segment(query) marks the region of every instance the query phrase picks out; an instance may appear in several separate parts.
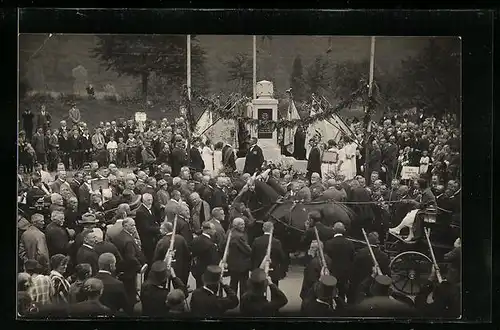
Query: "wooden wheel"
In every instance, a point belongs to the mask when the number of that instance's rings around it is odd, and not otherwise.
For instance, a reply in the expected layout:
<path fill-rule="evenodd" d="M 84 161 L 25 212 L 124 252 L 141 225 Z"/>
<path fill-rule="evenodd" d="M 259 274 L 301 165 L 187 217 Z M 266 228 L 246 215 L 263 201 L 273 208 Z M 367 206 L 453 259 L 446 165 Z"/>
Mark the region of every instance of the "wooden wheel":
<path fill-rule="evenodd" d="M 422 253 L 414 251 L 407 251 L 397 255 L 391 262 L 390 265 L 391 273 L 393 281 L 393 287 L 399 291 L 410 296 L 416 296 L 420 291 L 431 272 L 432 267 L 432 263 L 431 259 Z"/>

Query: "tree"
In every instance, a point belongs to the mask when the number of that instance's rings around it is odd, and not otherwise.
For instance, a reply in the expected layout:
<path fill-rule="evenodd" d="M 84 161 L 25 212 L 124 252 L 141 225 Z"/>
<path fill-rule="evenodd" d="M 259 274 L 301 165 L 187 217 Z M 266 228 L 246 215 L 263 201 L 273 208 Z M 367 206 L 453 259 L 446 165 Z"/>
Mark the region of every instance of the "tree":
<path fill-rule="evenodd" d="M 407 100 L 411 100 L 415 106 L 422 108 L 425 112 L 439 115 L 449 112 L 459 114 L 460 106 L 460 44 L 458 39 L 442 38 L 430 40 L 428 45 L 419 54 L 403 61 L 399 81 L 401 88 L 399 97 Z"/>
<path fill-rule="evenodd" d="M 149 79 L 152 73 L 166 78 L 167 84 L 181 86 L 186 80 L 186 37 L 175 35 L 109 35 L 107 36 L 99 36 L 97 45 L 93 50 L 92 55 L 99 60 L 105 65 L 107 70 L 114 70 L 120 75 L 128 75 L 141 78 L 142 89 L 141 89 L 143 100 L 146 101 L 148 93 L 148 85 Z M 205 53 L 193 37 L 192 41 L 191 50 L 191 62 L 193 74 L 197 72 L 203 74 L 204 70 L 203 66 Z"/>
<path fill-rule="evenodd" d="M 292 89 L 294 100 L 300 101 L 304 101 L 305 97 L 306 90 L 305 81 L 303 75 L 303 67 L 301 57 L 297 56 L 294 60 L 290 80 L 290 86 Z"/>
<path fill-rule="evenodd" d="M 253 68 L 252 70 L 253 63 L 252 59 L 248 55 L 241 53 L 237 53 L 233 59 L 229 60 L 225 63 L 228 68 L 228 81 L 235 82 L 240 93 L 244 95 L 252 95 L 253 73 Z"/>
<path fill-rule="evenodd" d="M 308 93 L 310 94 L 319 92 L 328 88 L 331 75 L 329 71 L 329 65 L 328 61 L 321 56 L 317 56 L 313 63 L 308 67 L 307 71 L 306 80 L 308 87 Z"/>
<path fill-rule="evenodd" d="M 369 69 L 369 60 L 358 62 L 351 60 L 335 64 L 333 67 L 333 78 L 331 81 L 329 86 L 332 91 L 335 98 L 341 100 L 345 100 L 349 99 L 352 93 L 361 87 L 362 81 L 368 81 Z"/>

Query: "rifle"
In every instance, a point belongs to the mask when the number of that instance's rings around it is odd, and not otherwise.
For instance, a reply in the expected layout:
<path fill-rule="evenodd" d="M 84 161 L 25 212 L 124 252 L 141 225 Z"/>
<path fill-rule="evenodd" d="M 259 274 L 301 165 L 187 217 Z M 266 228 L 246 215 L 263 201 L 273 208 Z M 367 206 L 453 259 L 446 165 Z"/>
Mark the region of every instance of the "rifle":
<path fill-rule="evenodd" d="M 320 258 L 322 268 L 321 269 L 321 275 L 330 275 L 325 258 L 321 240 L 320 240 L 318 231 L 316 227 L 314 227 L 314 231 L 316 236 L 317 243 L 318 241 L 318 246 Z"/>
<path fill-rule="evenodd" d="M 226 264 L 229 250 L 229 246 L 232 234 L 232 230 L 229 230 L 227 238 L 223 256 L 219 264 L 219 266 L 221 269 L 221 275 L 220 279 L 222 282 L 222 279 L 226 270 Z M 219 286 L 219 295 L 222 296 L 223 292 L 222 286 Z"/>
<path fill-rule="evenodd" d="M 271 258 L 271 253 L 273 234 L 274 228 L 273 228 L 270 233 L 269 238 L 266 254 L 261 264 L 261 268 L 263 268 L 266 275 L 266 279 L 269 275 Z M 270 292 L 266 292 L 266 298 L 267 296 L 269 301 L 271 298 Z M 268 291 L 270 290 L 268 286 Z"/>
<path fill-rule="evenodd" d="M 175 262 L 174 257 L 175 251 L 174 247 L 176 231 L 177 223 L 177 216 L 176 214 L 174 220 L 173 225 L 172 236 L 170 242 L 170 244 L 165 256 L 164 261 L 165 261 L 167 265 L 167 269 L 169 269 L 170 270 L 172 266 L 172 262 Z M 169 283 L 167 287 L 169 287 L 171 283 Z"/>
<path fill-rule="evenodd" d="M 443 278 L 441 274 L 439 266 L 437 262 L 430 239 L 430 229 L 428 228 L 424 228 L 424 230 L 429 248 L 433 263 L 435 269 L 436 277 L 438 281 L 438 283 L 442 283 L 443 282 Z"/>
<path fill-rule="evenodd" d="M 371 245 L 369 242 L 366 232 L 364 228 L 362 228 L 362 232 L 367 245 L 371 256 L 374 264 L 375 269 L 377 273 L 377 275 L 383 275 L 377 260 L 375 256 Z"/>

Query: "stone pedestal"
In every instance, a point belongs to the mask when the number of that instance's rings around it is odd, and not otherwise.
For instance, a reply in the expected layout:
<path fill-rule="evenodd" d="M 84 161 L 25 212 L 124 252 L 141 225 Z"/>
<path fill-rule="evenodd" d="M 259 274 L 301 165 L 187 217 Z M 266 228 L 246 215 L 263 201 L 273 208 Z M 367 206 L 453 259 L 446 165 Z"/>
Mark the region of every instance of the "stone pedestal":
<path fill-rule="evenodd" d="M 258 97 L 252 101 L 252 117 L 261 121 L 272 120 L 276 121 L 278 118 L 278 100 L 274 99 L 273 94 L 273 83 L 264 80 L 257 83 L 256 93 Z M 262 148 L 265 160 L 279 161 L 281 157 L 281 149 L 277 142 L 277 132 L 272 126 L 266 127 L 261 126 L 259 127 L 252 127 L 252 136 L 257 137 L 258 141 L 258 145 Z"/>

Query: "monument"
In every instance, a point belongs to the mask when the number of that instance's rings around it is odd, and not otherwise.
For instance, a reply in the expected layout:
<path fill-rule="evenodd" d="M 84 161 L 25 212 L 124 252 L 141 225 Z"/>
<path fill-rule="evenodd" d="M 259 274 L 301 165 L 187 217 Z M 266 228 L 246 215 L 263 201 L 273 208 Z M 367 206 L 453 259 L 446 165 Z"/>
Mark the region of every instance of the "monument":
<path fill-rule="evenodd" d="M 277 142 L 277 130 L 271 125 L 266 125 L 265 122 L 269 120 L 278 121 L 278 101 L 273 96 L 273 84 L 269 81 L 264 80 L 257 83 L 256 88 L 256 98 L 252 102 L 252 118 L 259 120 L 259 127 L 251 127 L 251 135 L 258 138 L 258 145 L 262 148 L 265 160 L 276 162 L 281 160 L 281 149 Z"/>
<path fill-rule="evenodd" d="M 87 76 L 87 71 L 82 65 L 78 65 L 78 66 L 72 69 L 72 75 L 74 78 L 73 89 L 73 93 L 77 95 L 86 95 L 87 93 L 86 88 L 88 83 Z"/>

